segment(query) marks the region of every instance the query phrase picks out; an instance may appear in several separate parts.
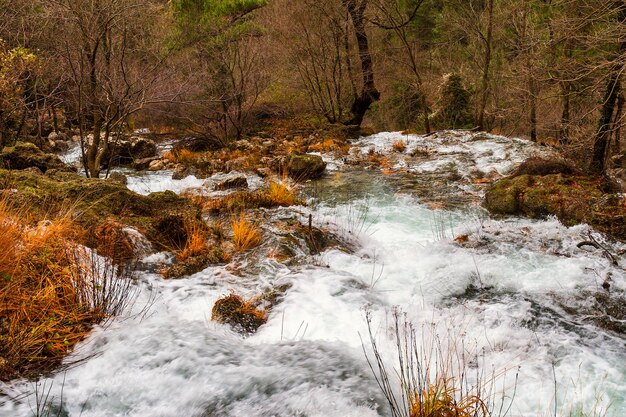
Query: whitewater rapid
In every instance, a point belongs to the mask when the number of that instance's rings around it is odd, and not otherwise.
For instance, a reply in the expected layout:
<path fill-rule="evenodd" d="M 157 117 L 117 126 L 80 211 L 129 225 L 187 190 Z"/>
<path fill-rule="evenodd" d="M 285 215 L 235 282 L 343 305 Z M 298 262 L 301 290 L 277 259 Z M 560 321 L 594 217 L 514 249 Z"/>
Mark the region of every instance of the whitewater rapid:
<path fill-rule="evenodd" d="M 236 266 L 214 266 L 182 280 L 166 280 L 147 270 L 140 273 L 141 292 L 132 312 L 105 329 L 96 328 L 86 341 L 77 347 L 74 357 L 86 358 L 83 363 L 44 381 L 67 416 L 99 417 L 246 416 L 370 417 L 390 415 L 362 351 L 370 351 L 365 317 L 368 310 L 385 362 L 396 367 L 390 321 L 392 311 L 399 308 L 418 329 L 433 329 L 440 339 L 459 341 L 479 354 L 481 366 L 500 375 L 496 385 L 512 403 L 508 416 L 530 416 L 573 415 L 579 411 L 617 417 L 626 416 L 626 340 L 565 308 L 585 306 L 585 293 L 598 291 L 609 272 L 613 293 L 626 291 L 626 274 L 597 251 L 576 246 L 591 233 L 600 241 L 605 238 L 585 225 L 567 228 L 555 220 L 491 219 L 476 205 L 458 209 L 432 209 L 421 196 L 406 192 L 405 179 L 345 166 L 335 160 L 326 179 L 304 191 L 311 198 L 308 207 L 270 211 L 268 216 L 291 216 L 306 223 L 309 213 L 316 224 L 352 242 L 353 252 L 330 249 L 294 267 L 266 258 L 247 269 L 245 259 Z M 411 146 L 430 146 L 431 158 L 417 161 L 394 157 L 395 168 L 414 176 L 449 169 L 452 163 L 462 176 L 474 168 L 504 174 L 535 150 L 528 142 L 492 136 L 474 140 L 472 136 L 454 132 L 429 138 L 389 132 L 362 139 L 355 148 L 385 152 L 393 141 L 403 137 Z M 248 338 L 210 320 L 214 301 L 233 290 L 248 297 L 288 284 L 284 299 L 270 311 L 268 322 Z M 34 405 L 31 383 L 18 382 L 3 388 L 10 396 L 0 397 L 0 416 L 29 416 Z M 157 173 L 130 180 L 129 187 L 141 193 L 206 186 L 206 182 L 190 178 L 176 182 Z M 467 192 L 481 193 L 469 180 L 459 186 Z M 158 254 L 146 259 L 147 263 L 166 260 L 167 254 Z M 605 242 L 618 253 L 624 244 Z M 134 315 L 150 304 L 147 314 Z M 446 163 L 434 160 L 445 155 Z"/>

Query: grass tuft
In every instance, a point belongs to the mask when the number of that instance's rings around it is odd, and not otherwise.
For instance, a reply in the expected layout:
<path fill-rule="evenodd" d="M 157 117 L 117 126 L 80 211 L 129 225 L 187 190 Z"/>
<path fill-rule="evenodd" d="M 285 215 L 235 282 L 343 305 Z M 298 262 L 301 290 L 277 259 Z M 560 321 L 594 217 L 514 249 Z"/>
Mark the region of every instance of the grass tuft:
<path fill-rule="evenodd" d="M 261 241 L 262 234 L 259 228 L 247 220 L 243 214 L 232 217 L 231 221 L 233 232 L 233 242 L 236 249 L 240 251 L 245 251 L 253 248 L 259 245 Z"/>
<path fill-rule="evenodd" d="M 187 239 L 182 250 L 176 251 L 176 259 L 181 262 L 193 257 L 199 256 L 207 253 L 209 249 L 208 242 L 208 233 L 197 221 L 185 221 L 185 227 Z"/>
<path fill-rule="evenodd" d="M 269 185 L 266 192 L 268 199 L 278 206 L 290 206 L 300 204 L 301 202 L 294 192 L 293 189 L 284 182 L 270 181 Z"/>

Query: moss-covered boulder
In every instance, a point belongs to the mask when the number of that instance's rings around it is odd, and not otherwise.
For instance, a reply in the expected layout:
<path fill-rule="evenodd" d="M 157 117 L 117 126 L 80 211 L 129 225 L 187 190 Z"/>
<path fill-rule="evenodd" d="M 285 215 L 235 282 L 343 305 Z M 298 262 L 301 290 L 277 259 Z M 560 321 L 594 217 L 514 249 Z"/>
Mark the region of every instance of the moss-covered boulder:
<path fill-rule="evenodd" d="M 131 191 L 121 183 L 105 180 L 84 178 L 75 173 L 50 170 L 43 176 L 23 171 L 9 171 L 0 169 L 0 187 L 12 193 L 11 199 L 17 204 L 26 207 L 35 218 L 46 218 L 52 214 L 71 210 L 79 223 L 87 230 L 93 230 L 105 219 L 112 219 L 124 225 L 132 226 L 145 235 L 156 247 L 171 248 L 171 242 L 180 237 L 169 235 L 175 232 L 163 227 L 165 217 L 171 225 L 172 218 L 187 219 L 202 222 L 199 209 L 189 200 L 169 191 L 156 193 L 144 196 Z M 90 246 L 97 246 L 97 240 L 92 242 Z"/>
<path fill-rule="evenodd" d="M 63 171 L 74 171 L 74 169 L 63 163 L 59 157 L 53 154 L 45 153 L 32 143 L 24 142 L 17 142 L 13 147 L 5 147 L 0 154 L 0 168 L 15 170 L 22 170 L 35 167 L 45 173 L 50 169 L 55 169 Z"/>
<path fill-rule="evenodd" d="M 212 310 L 212 320 L 222 323 L 231 325 L 235 329 L 246 334 L 254 333 L 261 326 L 267 321 L 267 316 L 266 312 L 256 309 L 253 300 L 246 300 L 235 294 L 231 294 L 217 300 Z"/>
<path fill-rule="evenodd" d="M 286 170 L 291 178 L 298 180 L 303 180 L 320 178 L 323 174 L 326 168 L 326 164 L 319 155 L 308 154 L 297 152 L 292 152 L 285 157 L 282 166 L 283 170 Z"/>
<path fill-rule="evenodd" d="M 568 176 L 561 174 L 539 175 L 525 175 L 506 178 L 496 182 L 487 190 L 484 202 L 484 206 L 492 213 L 499 215 L 514 215 L 535 218 L 551 215 L 558 217 L 564 224 L 569 226 L 581 223 L 589 224 L 620 239 L 626 238 L 626 210 L 623 203 L 616 194 L 607 194 L 602 191 L 603 182 L 601 178 L 578 176 Z"/>

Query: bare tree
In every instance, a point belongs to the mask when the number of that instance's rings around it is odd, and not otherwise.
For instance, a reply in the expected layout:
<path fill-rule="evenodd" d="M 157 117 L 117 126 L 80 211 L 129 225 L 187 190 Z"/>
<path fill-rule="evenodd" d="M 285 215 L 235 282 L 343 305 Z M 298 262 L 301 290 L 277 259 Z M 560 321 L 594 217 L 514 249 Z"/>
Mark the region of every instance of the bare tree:
<path fill-rule="evenodd" d="M 415 19 L 420 8 L 425 0 L 419 0 L 407 11 L 403 6 L 403 2 L 396 0 L 389 1 L 385 0 L 372 0 L 374 10 L 377 16 L 372 22 L 375 26 L 394 33 L 400 42 L 402 52 L 405 59 L 404 61 L 413 77 L 413 83 L 417 92 L 419 102 L 419 106 L 422 113 L 424 128 L 427 134 L 431 133 L 430 120 L 430 106 L 428 105 L 427 96 L 424 90 L 422 73 L 420 67 L 420 53 L 418 45 L 411 37 L 411 33 L 409 30 L 409 24 Z"/>
<path fill-rule="evenodd" d="M 591 163 L 591 170 L 596 173 L 604 173 L 606 166 L 606 160 L 611 134 L 614 129 L 614 113 L 618 108 L 617 104 L 621 95 L 622 84 L 621 79 L 624 68 L 626 56 L 626 41 L 622 38 L 618 48 L 611 62 L 606 88 L 602 103 L 598 128 L 593 147 L 593 151 Z M 626 6 L 622 1 L 615 2 L 616 14 L 616 20 L 622 28 L 626 25 Z"/>
<path fill-rule="evenodd" d="M 88 0 L 51 0 L 47 5 L 50 19 L 55 19 L 57 23 L 58 55 L 65 68 L 68 81 L 66 100 L 66 107 L 77 121 L 80 131 L 84 168 L 89 177 L 99 177 L 102 165 L 110 153 L 112 137 L 122 131 L 129 116 L 141 110 L 147 103 L 158 100 L 153 89 L 164 57 L 152 55 L 147 43 L 152 39 L 149 32 L 150 14 L 157 10 L 160 6 L 147 0 L 105 0 L 96 2 Z M 91 132 L 88 138 L 87 131 Z"/>
<path fill-rule="evenodd" d="M 350 101 L 357 95 L 356 88 L 356 82 L 352 75 L 351 52 L 349 24 L 349 18 L 345 10 L 334 1 L 314 1 L 306 0 L 304 4 L 306 13 L 299 7 L 292 12 L 296 23 L 288 35 L 295 39 L 293 51 L 299 76 L 305 88 L 308 92 L 312 107 L 331 123 L 342 122 L 350 105 Z M 318 24 L 312 25 L 312 19 Z"/>

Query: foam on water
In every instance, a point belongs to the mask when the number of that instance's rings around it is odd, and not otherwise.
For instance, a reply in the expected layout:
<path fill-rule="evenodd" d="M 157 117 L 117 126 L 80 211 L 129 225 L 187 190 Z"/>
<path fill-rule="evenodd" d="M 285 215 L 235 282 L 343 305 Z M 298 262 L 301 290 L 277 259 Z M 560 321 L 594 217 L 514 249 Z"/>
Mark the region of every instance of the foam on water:
<path fill-rule="evenodd" d="M 372 323 L 385 360 L 394 367 L 393 336 L 390 332 L 390 313 L 397 305 L 418 328 L 432 328 L 445 344 L 461 339 L 480 355 L 481 366 L 507 375 L 497 381 L 514 400 L 509 416 L 544 416 L 553 414 L 556 382 L 557 414 L 565 416 L 577 408 L 600 411 L 610 403 L 609 416 L 626 416 L 626 344 L 624 339 L 564 310 L 556 299 L 576 302 L 585 291 L 596 291 L 610 272 L 613 291 L 626 291 L 626 273 L 603 256 L 602 252 L 576 247 L 594 231 L 585 225 L 567 228 L 554 219 L 535 221 L 519 219 L 489 220 L 478 210 L 452 212 L 431 210 L 412 197 L 397 195 L 383 186 L 375 186 L 376 195 L 335 202 L 324 202 L 310 209 L 315 223 L 357 243 L 354 254 L 330 249 L 309 264 L 291 268 L 272 260 L 261 260 L 254 273 L 233 275 L 228 267 L 211 267 L 187 279 L 168 281 L 147 272 L 141 275 L 142 294 L 134 308 L 139 309 L 150 299 L 155 299 L 148 316 L 118 321 L 105 330 L 96 329 L 75 353 L 89 358 L 83 364 L 54 377 L 53 394 L 59 399 L 64 380 L 63 401 L 69 416 L 326 416 L 388 416 L 388 411 L 363 355 L 362 337 L 367 334 L 366 309 L 372 316 Z M 268 323 L 247 339 L 209 320 L 214 302 L 232 289 L 249 297 L 286 281 L 291 285 L 282 302 L 270 312 Z M 0 416 L 29 415 L 28 401 L 0 400 Z M 179 183 L 149 173 L 150 191 L 163 180 L 163 189 L 193 186 L 194 178 Z M 30 385 L 17 383 L 8 388 L 14 395 L 30 390 Z M 144 261 L 167 262 L 167 254 L 157 254 Z M 502 147 L 487 142 L 480 144 L 499 153 Z M 605 242 L 616 254 L 625 246 Z M 441 146 L 465 146 L 463 140 Z M 458 235 L 467 235 L 463 242 L 453 240 Z M 130 186 L 139 191 L 138 179 Z"/>

